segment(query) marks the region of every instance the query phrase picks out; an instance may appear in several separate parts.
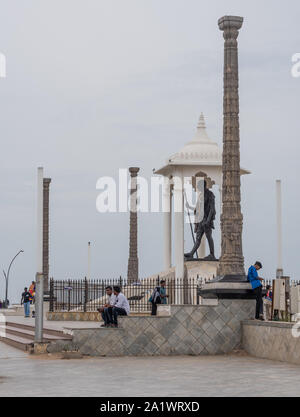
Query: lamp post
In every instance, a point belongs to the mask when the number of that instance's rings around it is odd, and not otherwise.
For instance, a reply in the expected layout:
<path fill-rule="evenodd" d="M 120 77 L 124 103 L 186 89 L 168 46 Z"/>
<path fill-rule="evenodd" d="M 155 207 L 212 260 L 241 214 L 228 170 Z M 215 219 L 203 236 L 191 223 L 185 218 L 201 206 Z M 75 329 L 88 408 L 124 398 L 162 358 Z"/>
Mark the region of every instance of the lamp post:
<path fill-rule="evenodd" d="M 6 283 L 5 300 L 5 308 L 7 308 L 8 298 L 8 290 L 9 276 L 11 267 L 14 261 L 17 257 L 19 254 L 25 252 L 22 250 L 20 250 L 13 258 L 11 261 L 7 271 L 6 273 L 3 269 L 3 273 L 5 278 Z"/>
<path fill-rule="evenodd" d="M 87 279 L 90 280 L 91 276 L 91 242 L 88 242 L 88 270 Z"/>

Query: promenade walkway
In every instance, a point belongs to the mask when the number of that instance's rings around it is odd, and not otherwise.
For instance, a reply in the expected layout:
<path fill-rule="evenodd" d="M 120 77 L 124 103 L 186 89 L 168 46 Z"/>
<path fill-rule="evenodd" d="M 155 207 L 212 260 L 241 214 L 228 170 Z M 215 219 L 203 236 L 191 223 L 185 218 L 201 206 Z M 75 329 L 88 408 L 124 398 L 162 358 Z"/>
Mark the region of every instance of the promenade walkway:
<path fill-rule="evenodd" d="M 30 398 L 34 395 L 39 396 L 186 396 L 300 396 L 300 367 L 283 363 L 257 359 L 242 355 L 195 357 L 184 356 L 178 357 L 157 357 L 145 358 L 141 357 L 103 358 L 87 358 L 76 360 L 62 360 L 55 356 L 31 356 L 7 345 L 0 343 L 0 396 L 13 396 L 18 395 Z"/>

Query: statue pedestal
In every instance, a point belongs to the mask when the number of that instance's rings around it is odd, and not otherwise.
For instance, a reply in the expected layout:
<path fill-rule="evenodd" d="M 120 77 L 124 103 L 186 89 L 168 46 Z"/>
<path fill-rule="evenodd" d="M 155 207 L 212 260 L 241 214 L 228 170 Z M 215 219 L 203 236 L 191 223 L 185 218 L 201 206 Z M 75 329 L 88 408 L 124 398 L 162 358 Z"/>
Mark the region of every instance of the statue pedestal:
<path fill-rule="evenodd" d="M 200 278 L 208 280 L 213 280 L 217 275 L 217 270 L 219 266 L 219 261 L 206 261 L 196 260 L 194 261 L 186 261 L 185 264 L 187 271 L 188 278 L 197 278 L 197 276 Z"/>

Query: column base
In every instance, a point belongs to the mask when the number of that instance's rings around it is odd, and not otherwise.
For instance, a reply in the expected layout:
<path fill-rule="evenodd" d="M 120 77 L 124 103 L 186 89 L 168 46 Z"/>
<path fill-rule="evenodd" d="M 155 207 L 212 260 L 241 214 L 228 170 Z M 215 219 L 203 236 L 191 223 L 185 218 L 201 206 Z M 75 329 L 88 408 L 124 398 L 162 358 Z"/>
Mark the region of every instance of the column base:
<path fill-rule="evenodd" d="M 247 280 L 246 275 L 224 275 L 226 276 L 217 277 L 213 280 L 202 287 L 199 292 L 199 295 L 204 298 L 225 299 L 255 299 L 255 295 L 252 289 L 251 285 Z"/>
<path fill-rule="evenodd" d="M 222 276 L 217 276 L 214 280 L 214 282 L 218 282 L 235 283 L 249 283 L 249 282 L 246 275 L 244 274 L 234 274 L 236 275 L 231 274 L 227 274 Z"/>

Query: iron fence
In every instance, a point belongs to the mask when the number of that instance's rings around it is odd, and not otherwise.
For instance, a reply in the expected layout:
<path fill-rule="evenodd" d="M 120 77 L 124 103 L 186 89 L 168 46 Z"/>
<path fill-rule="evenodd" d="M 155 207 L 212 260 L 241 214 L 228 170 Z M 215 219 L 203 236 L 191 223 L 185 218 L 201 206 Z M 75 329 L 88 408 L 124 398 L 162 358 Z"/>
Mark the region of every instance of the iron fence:
<path fill-rule="evenodd" d="M 151 305 L 149 299 L 155 287 L 160 285 L 160 276 L 150 278 L 142 279 L 134 283 L 129 282 L 121 277 L 117 279 L 95 280 L 89 280 L 85 279 L 77 280 L 58 280 L 50 279 L 49 294 L 49 311 L 54 312 L 93 312 L 108 302 L 105 290 L 107 286 L 119 286 L 129 301 L 131 312 L 136 313 L 147 313 L 151 311 Z M 199 292 L 204 284 L 211 280 L 203 278 L 198 276 L 194 278 L 175 279 L 174 275 L 166 278 L 166 284 L 167 304 L 200 304 L 200 297 Z M 273 280 L 264 280 L 263 285 L 264 291 L 269 284 L 272 290 Z M 299 285 L 300 281 L 291 280 L 291 285 Z"/>
<path fill-rule="evenodd" d="M 96 311 L 107 302 L 106 289 L 107 286 L 119 286 L 129 302 L 131 311 L 138 313 L 151 311 L 151 305 L 149 299 L 155 287 L 160 285 L 160 276 L 142 279 L 134 283 L 129 282 L 121 278 L 109 280 L 87 280 L 86 278 L 82 280 L 58 280 L 50 279 L 49 310 L 52 312 L 61 312 L 65 311 L 70 312 L 91 312 Z M 198 291 L 201 285 L 208 281 L 199 277 L 179 280 L 174 278 L 166 279 L 167 304 L 199 304 L 199 296 Z"/>

